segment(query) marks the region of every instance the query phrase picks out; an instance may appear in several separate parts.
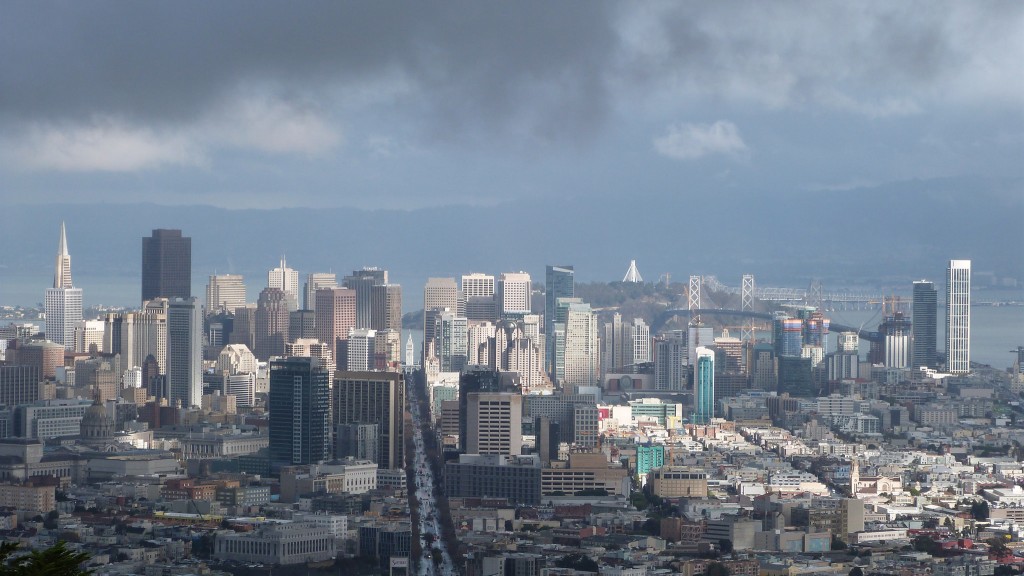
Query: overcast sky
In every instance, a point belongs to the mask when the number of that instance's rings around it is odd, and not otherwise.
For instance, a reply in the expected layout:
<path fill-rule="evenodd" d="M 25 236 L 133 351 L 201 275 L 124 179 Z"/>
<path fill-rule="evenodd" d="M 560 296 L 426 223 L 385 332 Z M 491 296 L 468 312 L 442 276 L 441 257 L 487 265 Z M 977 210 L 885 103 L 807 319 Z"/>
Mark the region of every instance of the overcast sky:
<path fill-rule="evenodd" d="M 968 175 L 1020 178 L 1024 172 L 1024 5 L 1020 2 L 518 2 L 305 2 L 200 1 L 47 2 L 5 0 L 0 12 L 0 200 L 198 203 L 230 207 L 333 206 L 408 208 L 456 203 L 493 204 L 517 198 L 564 194 L 587 198 L 657 198 L 666 194 L 783 194 L 795 190 L 829 193 L 903 180 Z"/>

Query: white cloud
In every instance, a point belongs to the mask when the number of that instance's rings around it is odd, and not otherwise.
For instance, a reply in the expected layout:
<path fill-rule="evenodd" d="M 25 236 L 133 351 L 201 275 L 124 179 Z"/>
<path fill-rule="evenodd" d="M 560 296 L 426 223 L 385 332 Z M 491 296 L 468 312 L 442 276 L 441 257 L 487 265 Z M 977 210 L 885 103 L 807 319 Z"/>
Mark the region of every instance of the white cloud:
<path fill-rule="evenodd" d="M 85 124 L 73 126 L 33 125 L 19 140 L 8 139 L 0 149 L 11 163 L 32 170 L 127 172 L 156 168 L 170 165 L 198 165 L 204 163 L 204 154 L 190 140 L 177 133 L 166 134 L 142 127 L 134 127 L 121 120 L 107 117 L 95 117 Z"/>
<path fill-rule="evenodd" d="M 247 96 L 227 103 L 216 115 L 210 115 L 202 127 L 203 139 L 211 143 L 278 154 L 295 153 L 314 155 L 325 152 L 341 142 L 340 134 L 330 126 L 326 118 L 313 106 L 265 96 Z"/>
<path fill-rule="evenodd" d="M 696 159 L 711 154 L 722 154 L 731 155 L 745 153 L 748 149 L 742 138 L 736 125 L 728 121 L 720 120 L 710 124 L 678 124 L 669 126 L 666 133 L 653 141 L 655 150 L 660 154 L 670 158 L 686 160 Z"/>
<path fill-rule="evenodd" d="M 226 149 L 250 150 L 272 154 L 295 154 L 316 155 L 331 149 L 341 142 L 341 136 L 323 116 L 310 107 L 303 107 L 281 99 L 249 96 L 234 100 L 190 123 L 170 128 L 160 128 L 133 124 L 124 118 L 108 116 L 95 116 L 82 123 L 61 125 L 39 123 L 31 125 L 19 134 L 12 134 L 0 139 L 0 157 L 9 167 L 38 171 L 95 172 L 135 172 L 175 166 L 206 166 L 215 151 Z"/>

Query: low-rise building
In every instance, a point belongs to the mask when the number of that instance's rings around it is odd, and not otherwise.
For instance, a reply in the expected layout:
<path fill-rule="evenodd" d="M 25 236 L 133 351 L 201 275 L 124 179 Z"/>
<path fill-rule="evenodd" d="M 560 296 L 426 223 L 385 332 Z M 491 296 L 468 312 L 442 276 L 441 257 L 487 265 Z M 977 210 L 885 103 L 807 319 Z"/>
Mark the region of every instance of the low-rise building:
<path fill-rule="evenodd" d="M 218 534 L 215 540 L 215 556 L 218 560 L 286 565 L 332 560 L 336 555 L 336 538 L 328 528 L 311 522 L 299 522 L 289 524 L 265 525 L 249 533 L 238 533 Z"/>

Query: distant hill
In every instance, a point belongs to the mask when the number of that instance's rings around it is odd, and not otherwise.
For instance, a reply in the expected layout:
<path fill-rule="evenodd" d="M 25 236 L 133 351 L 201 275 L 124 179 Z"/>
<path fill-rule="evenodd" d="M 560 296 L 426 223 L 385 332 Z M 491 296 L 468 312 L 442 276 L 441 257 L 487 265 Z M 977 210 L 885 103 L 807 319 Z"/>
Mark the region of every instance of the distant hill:
<path fill-rule="evenodd" d="M 427 276 L 456 276 L 473 271 L 497 272 L 524 269 L 542 283 L 545 263 L 573 264 L 581 281 L 619 281 L 633 258 L 648 282 L 667 272 L 678 282 L 690 274 L 713 274 L 727 284 L 738 284 L 741 273 L 754 273 L 761 285 L 803 286 L 813 277 L 823 278 L 826 285 L 904 286 L 912 278 L 941 279 L 947 258 L 971 258 L 977 271 L 992 271 L 996 276 L 1024 279 L 1024 182 L 976 178 L 950 178 L 836 192 L 806 191 L 760 194 L 702 194 L 682 191 L 672 199 L 648 200 L 641 194 L 608 201 L 590 201 L 580 198 L 534 198 L 493 207 L 455 206 L 406 211 L 394 210 L 315 209 L 231 210 L 199 206 L 160 206 L 152 204 L 7 205 L 0 216 L 0 303 L 4 303 L 4 282 L 13 295 L 19 282 L 44 289 L 50 282 L 60 220 L 66 220 L 75 278 L 89 278 L 111 292 L 110 304 L 132 303 L 137 298 L 142 236 L 159 227 L 180 228 L 193 239 L 193 283 L 199 296 L 209 274 L 231 272 L 245 274 L 252 298 L 265 283 L 266 272 L 283 254 L 300 273 L 333 270 L 340 275 L 369 264 L 388 268 L 394 281 L 405 285 L 406 311 L 422 306 L 421 288 Z M 109 276 L 110 286 L 96 280 Z"/>

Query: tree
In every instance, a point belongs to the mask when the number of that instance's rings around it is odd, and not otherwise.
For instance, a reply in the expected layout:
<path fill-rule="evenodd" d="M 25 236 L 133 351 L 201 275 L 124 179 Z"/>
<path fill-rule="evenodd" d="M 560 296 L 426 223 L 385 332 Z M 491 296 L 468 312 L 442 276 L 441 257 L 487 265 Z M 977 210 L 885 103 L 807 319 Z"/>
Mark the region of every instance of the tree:
<path fill-rule="evenodd" d="M 730 571 L 725 565 L 720 562 L 710 562 L 705 569 L 705 576 L 730 576 Z"/>
<path fill-rule="evenodd" d="M 987 501 L 983 500 L 979 502 L 975 502 L 971 504 L 970 513 L 975 520 L 982 521 L 987 521 L 990 516 L 989 506 Z"/>
<path fill-rule="evenodd" d="M 729 539 L 720 539 L 718 542 L 720 552 L 724 555 L 732 553 L 733 549 L 733 542 Z"/>
<path fill-rule="evenodd" d="M 11 559 L 11 556 L 19 546 L 17 543 L 7 542 L 0 544 L 0 576 L 87 576 L 93 572 L 82 568 L 81 564 L 90 558 L 89 553 L 75 552 L 67 548 L 65 541 L 59 541 L 52 547 L 41 550 L 33 550 L 28 554 Z"/>
<path fill-rule="evenodd" d="M 833 534 L 831 540 L 831 550 L 835 551 L 839 551 L 846 550 L 848 547 L 846 543 L 835 534 Z"/>
<path fill-rule="evenodd" d="M 599 572 L 599 567 L 596 561 L 586 555 L 579 553 L 574 553 L 564 556 L 555 562 L 557 568 L 568 568 L 580 571 L 589 572 Z"/>
<path fill-rule="evenodd" d="M 858 566 L 853 567 L 848 574 L 848 576 L 864 576 L 864 573 L 862 568 Z"/>

